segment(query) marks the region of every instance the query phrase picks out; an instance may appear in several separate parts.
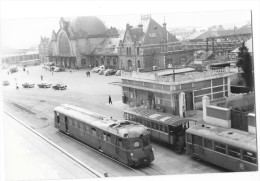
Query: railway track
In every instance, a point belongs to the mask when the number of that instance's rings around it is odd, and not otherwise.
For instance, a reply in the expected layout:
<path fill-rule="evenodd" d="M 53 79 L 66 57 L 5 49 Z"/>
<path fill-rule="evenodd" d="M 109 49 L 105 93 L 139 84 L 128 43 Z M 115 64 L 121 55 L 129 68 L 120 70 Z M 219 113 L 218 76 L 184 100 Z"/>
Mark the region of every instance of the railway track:
<path fill-rule="evenodd" d="M 100 151 L 93 148 L 85 144 L 78 140 L 67 135 L 62 132 L 59 132 L 57 133 L 61 134 L 69 139 L 70 139 L 93 151 L 100 154 L 101 155 L 109 159 L 110 159 L 126 168 L 131 170 L 139 174 L 150 175 L 165 175 L 165 173 L 164 172 L 157 169 L 150 165 L 148 166 L 143 167 L 136 169 L 133 168 L 113 158 L 105 154 Z M 149 169 L 147 169 L 148 167 Z M 150 171 L 148 170 L 150 169 Z"/>
<path fill-rule="evenodd" d="M 82 162 L 72 155 L 54 143 L 39 133 L 35 131 L 35 130 L 31 128 L 20 120 L 8 112 L 6 111 L 2 111 L 6 114 L 12 118 L 26 128 L 30 131 L 32 132 L 47 142 L 60 151 L 64 154 L 66 155 L 76 162 L 80 165 L 84 167 L 84 168 L 92 173 L 99 178 L 103 178 L 107 176 L 105 175 L 104 175 L 98 172 L 89 166 Z"/>

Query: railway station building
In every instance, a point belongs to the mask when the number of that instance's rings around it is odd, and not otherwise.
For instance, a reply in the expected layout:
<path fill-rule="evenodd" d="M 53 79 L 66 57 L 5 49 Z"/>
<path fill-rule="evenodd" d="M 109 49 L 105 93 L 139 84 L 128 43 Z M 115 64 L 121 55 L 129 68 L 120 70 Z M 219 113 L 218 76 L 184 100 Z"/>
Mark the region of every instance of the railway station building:
<path fill-rule="evenodd" d="M 51 57 L 56 65 L 57 66 L 68 68 L 86 68 L 95 66 L 103 64 L 104 66 L 109 65 L 113 67 L 117 67 L 118 65 L 117 55 L 115 53 L 116 46 L 113 45 L 109 46 L 105 44 L 108 48 L 106 54 L 94 54 L 98 52 L 98 51 L 104 42 L 115 42 L 114 38 L 118 38 L 118 33 L 117 29 L 112 27 L 108 28 L 106 26 L 99 18 L 92 16 L 87 16 L 83 17 L 67 18 L 62 17 L 59 22 L 60 28 L 57 33 L 54 30 L 52 33 L 51 43 L 53 51 L 48 57 Z"/>
<path fill-rule="evenodd" d="M 160 111 L 169 113 L 174 115 L 185 116 L 185 112 L 191 110 L 202 109 L 202 96 L 208 96 L 211 102 L 218 101 L 226 97 L 230 96 L 230 78 L 235 74 L 231 72 L 229 67 L 226 68 L 201 72 L 197 72 L 194 68 L 171 69 L 157 70 L 149 72 L 140 72 L 136 71 L 128 72 L 123 72 L 122 77 L 121 75 L 122 83 L 123 100 L 133 106 L 141 106 Z"/>
<path fill-rule="evenodd" d="M 138 69 L 152 70 L 154 68 L 158 69 L 162 69 L 166 68 L 170 65 L 183 65 L 189 62 L 193 57 L 194 50 L 184 50 L 182 43 L 178 41 L 178 39 L 167 30 L 165 22 L 161 25 L 154 20 L 150 15 L 143 15 L 138 25 L 135 27 L 129 24 L 126 24 L 125 34 L 119 46 L 119 57 L 121 66 L 123 70 L 128 71 L 135 71 Z"/>

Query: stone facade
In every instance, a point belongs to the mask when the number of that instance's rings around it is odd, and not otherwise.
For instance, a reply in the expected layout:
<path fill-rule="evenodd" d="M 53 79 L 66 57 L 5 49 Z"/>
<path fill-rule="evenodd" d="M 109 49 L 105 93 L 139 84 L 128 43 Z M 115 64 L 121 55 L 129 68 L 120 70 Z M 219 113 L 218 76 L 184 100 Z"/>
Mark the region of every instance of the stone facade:
<path fill-rule="evenodd" d="M 58 66 L 70 68 L 88 68 L 96 65 L 96 59 L 101 59 L 100 55 L 95 55 L 95 51 L 97 47 L 102 46 L 102 44 L 110 38 L 114 38 L 118 37 L 118 33 L 116 29 L 112 27 L 108 30 L 101 20 L 96 17 L 89 16 L 87 17 L 65 18 L 60 18 L 60 28 L 58 32 L 53 31 L 52 36 L 52 49 L 53 49 L 51 57 L 53 57 L 56 64 Z"/>

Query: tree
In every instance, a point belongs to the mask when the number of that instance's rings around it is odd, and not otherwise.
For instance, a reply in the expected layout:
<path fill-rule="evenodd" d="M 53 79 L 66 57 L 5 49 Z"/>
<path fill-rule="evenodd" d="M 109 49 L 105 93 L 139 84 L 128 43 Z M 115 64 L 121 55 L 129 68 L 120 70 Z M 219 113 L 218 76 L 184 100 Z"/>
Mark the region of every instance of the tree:
<path fill-rule="evenodd" d="M 239 47 L 238 59 L 237 66 L 242 68 L 243 72 L 242 74 L 242 78 L 244 79 L 246 86 L 250 88 L 252 91 L 254 88 L 254 80 L 253 63 L 251 57 L 248 51 L 248 49 L 245 45 L 245 42 L 243 42 L 241 46 L 242 47 Z"/>

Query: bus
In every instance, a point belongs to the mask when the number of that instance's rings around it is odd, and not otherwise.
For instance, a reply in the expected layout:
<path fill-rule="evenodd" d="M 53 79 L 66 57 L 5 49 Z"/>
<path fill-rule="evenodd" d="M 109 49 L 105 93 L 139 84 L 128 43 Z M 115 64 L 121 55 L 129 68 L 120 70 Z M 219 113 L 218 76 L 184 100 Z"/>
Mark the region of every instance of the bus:
<path fill-rule="evenodd" d="M 185 133 L 186 129 L 190 127 L 190 124 L 196 124 L 196 121 L 193 120 L 188 118 L 183 118 L 171 115 L 171 114 L 164 113 L 158 112 L 155 110 L 138 107 L 128 109 L 124 110 L 124 115 L 125 119 L 133 121 L 145 125 L 143 126 L 147 126 L 150 131 L 151 137 L 152 139 L 169 145 L 175 149 L 179 152 L 183 151 L 186 145 L 185 144 Z"/>
<path fill-rule="evenodd" d="M 125 164 L 131 166 L 149 165 L 154 159 L 153 149 L 150 140 L 148 128 L 140 124 L 134 122 L 123 120 L 117 120 L 103 116 L 85 109 L 76 106 L 64 104 L 54 108 L 54 127 L 60 131 L 78 140 L 111 157 Z"/>
<path fill-rule="evenodd" d="M 11 66 L 9 69 L 10 73 L 13 73 L 18 72 L 18 67 L 15 65 Z"/>
<path fill-rule="evenodd" d="M 191 156 L 211 163 L 229 170 L 237 172 L 246 171 L 258 171 L 257 152 L 256 135 L 246 132 L 230 128 L 230 129 L 225 128 L 211 125 L 201 124 L 192 127 L 186 130 L 186 153 Z"/>

